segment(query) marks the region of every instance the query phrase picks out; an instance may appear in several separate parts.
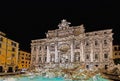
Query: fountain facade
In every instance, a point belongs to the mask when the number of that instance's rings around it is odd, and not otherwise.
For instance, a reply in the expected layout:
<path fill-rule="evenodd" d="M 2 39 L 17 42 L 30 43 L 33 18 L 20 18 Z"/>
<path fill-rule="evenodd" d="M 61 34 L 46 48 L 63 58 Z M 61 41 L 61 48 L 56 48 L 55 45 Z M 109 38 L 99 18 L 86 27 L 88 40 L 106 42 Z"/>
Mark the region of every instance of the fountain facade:
<path fill-rule="evenodd" d="M 33 69 L 38 68 L 50 68 L 61 67 L 68 68 L 72 67 L 77 64 L 79 65 L 84 64 L 86 68 L 91 70 L 95 67 L 101 67 L 106 68 L 110 65 L 112 57 L 112 43 L 113 39 L 112 34 L 113 36 L 112 29 L 108 29 L 104 30 L 89 32 L 85 32 L 85 29 L 83 25 L 77 26 L 71 26 L 70 28 L 70 22 L 67 22 L 64 18 L 59 25 L 58 24 L 59 29 L 53 30 L 48 30 L 48 32 L 46 34 L 46 38 L 42 39 L 40 39 L 32 40 L 31 45 L 31 66 Z"/>

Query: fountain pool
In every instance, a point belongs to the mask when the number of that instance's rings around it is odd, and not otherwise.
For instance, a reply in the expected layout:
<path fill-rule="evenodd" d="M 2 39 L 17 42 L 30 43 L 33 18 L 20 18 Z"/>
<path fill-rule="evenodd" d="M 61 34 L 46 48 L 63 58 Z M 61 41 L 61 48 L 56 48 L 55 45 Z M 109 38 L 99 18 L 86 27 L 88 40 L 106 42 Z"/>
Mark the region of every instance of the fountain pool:
<path fill-rule="evenodd" d="M 48 78 L 40 76 L 36 75 L 38 76 L 31 76 L 33 77 L 29 76 L 8 76 L 0 77 L 0 81 L 1 81 L 73 81 L 68 79 L 68 80 L 67 79 L 65 80 L 64 78 L 60 77 Z M 90 78 L 89 80 L 78 80 L 81 81 L 110 81 L 101 77 L 92 77 L 94 78 Z"/>

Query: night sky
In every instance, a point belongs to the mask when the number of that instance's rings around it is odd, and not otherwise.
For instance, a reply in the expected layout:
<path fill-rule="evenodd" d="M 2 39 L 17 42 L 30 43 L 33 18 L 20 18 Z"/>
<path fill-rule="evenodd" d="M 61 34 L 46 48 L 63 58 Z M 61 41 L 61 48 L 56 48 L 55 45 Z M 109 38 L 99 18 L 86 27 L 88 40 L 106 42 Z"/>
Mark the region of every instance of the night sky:
<path fill-rule="evenodd" d="M 71 26 L 77 26 L 83 24 L 84 24 L 86 32 L 91 31 L 107 29 L 113 28 L 114 37 L 113 35 L 114 39 L 113 44 L 120 44 L 120 32 L 119 34 L 120 28 L 120 15 L 119 11 L 120 11 L 119 7 L 120 7 L 118 2 L 115 2 L 115 0 L 87 0 L 62 0 L 16 0 L 15 2 L 11 0 L 10 0 L 8 1 L 7 1 L 0 3 L 0 31 L 1 31 L 7 34 L 7 37 L 15 41 L 20 43 L 20 49 L 23 50 L 30 52 L 30 46 L 31 40 L 36 39 L 40 39 L 45 38 L 45 33 L 49 30 L 53 30 L 58 28 L 58 24 L 60 23 L 62 19 L 66 19 L 67 21 L 71 22 Z"/>

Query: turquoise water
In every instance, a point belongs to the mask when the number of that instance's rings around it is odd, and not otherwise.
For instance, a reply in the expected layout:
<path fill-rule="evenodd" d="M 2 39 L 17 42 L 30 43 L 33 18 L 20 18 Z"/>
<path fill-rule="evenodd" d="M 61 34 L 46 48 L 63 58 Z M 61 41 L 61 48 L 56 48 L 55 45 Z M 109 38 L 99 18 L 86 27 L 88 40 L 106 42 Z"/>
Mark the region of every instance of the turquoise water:
<path fill-rule="evenodd" d="M 28 77 L 26 76 L 18 77 L 12 76 L 10 77 L 4 78 L 0 78 L 0 81 L 73 81 L 71 80 L 65 80 L 64 78 L 60 77 L 51 78 L 47 78 L 40 76 L 29 77 L 28 75 Z M 88 81 L 110 81 L 106 79 L 105 79 L 100 76 L 95 76 L 97 77 L 90 78 L 89 80 L 85 80 Z M 82 79 L 81 81 L 83 81 Z M 80 81 L 80 80 L 79 79 L 79 81 Z"/>
<path fill-rule="evenodd" d="M 23 77 L 19 78 L 18 77 L 16 81 L 64 81 L 64 79 L 62 78 L 47 78 L 39 76 L 37 76 L 33 78 L 27 77 Z"/>
<path fill-rule="evenodd" d="M 0 81 L 66 81 L 64 79 L 59 77 L 51 78 L 46 78 L 41 76 L 37 76 L 33 77 L 32 78 L 28 76 L 29 77 L 8 77 L 10 78 L 6 77 L 5 79 L 5 77 L 0 79 Z"/>

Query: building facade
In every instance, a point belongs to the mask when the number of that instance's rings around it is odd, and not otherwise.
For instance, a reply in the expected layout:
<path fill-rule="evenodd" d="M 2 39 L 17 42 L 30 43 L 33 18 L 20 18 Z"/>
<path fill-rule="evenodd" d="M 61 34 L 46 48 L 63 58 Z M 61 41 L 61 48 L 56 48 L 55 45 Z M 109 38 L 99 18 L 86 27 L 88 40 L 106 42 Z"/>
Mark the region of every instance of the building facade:
<path fill-rule="evenodd" d="M 53 30 L 48 30 L 48 32 L 46 34 L 46 38 L 42 39 L 40 39 L 32 40 L 31 45 L 31 60 L 32 66 L 39 67 L 53 67 L 53 68 L 57 66 L 62 67 L 71 67 L 75 65 L 73 64 L 85 64 L 86 68 L 91 68 L 95 66 L 100 66 L 106 67 L 110 64 L 112 57 L 112 45 L 113 37 L 112 29 L 108 29 L 104 30 L 89 32 L 85 32 L 85 29 L 83 25 L 77 26 L 73 26 L 69 27 L 70 23 L 63 19 L 59 25 L 58 24 L 59 29 Z"/>
<path fill-rule="evenodd" d="M 5 36 L 5 35 L 7 35 L 2 32 L 0 32 L 0 72 L 15 72 L 17 70 L 18 56 L 19 43 L 16 42 L 10 39 Z"/>
<path fill-rule="evenodd" d="M 18 69 L 21 70 L 28 70 L 30 68 L 31 60 L 31 54 L 25 51 L 20 50 L 18 56 Z"/>
<path fill-rule="evenodd" d="M 120 58 L 120 45 L 113 45 L 113 59 L 117 59 Z"/>

